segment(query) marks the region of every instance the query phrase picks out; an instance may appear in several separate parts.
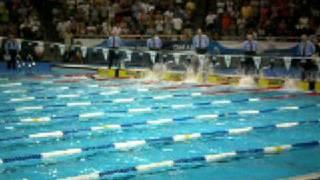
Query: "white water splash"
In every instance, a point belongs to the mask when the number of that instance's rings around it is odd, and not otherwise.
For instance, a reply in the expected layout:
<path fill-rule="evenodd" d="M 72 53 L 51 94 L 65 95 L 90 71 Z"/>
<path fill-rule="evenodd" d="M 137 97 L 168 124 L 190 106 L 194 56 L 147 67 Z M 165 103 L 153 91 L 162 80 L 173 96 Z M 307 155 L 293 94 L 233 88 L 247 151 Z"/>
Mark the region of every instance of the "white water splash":
<path fill-rule="evenodd" d="M 143 80 L 146 81 L 159 81 L 163 79 L 164 77 L 164 75 L 167 70 L 167 68 L 165 64 L 164 64 L 157 63 L 153 65 L 153 67 L 152 71 L 151 71 L 147 73 Z"/>
<path fill-rule="evenodd" d="M 255 88 L 257 87 L 257 83 L 255 81 L 253 77 L 249 76 L 244 76 L 240 78 L 238 85 L 240 87 L 251 88 Z"/>
<path fill-rule="evenodd" d="M 186 72 L 184 80 L 184 82 L 189 83 L 207 82 L 207 81 L 209 74 L 213 74 L 213 65 L 210 60 L 206 57 L 205 58 L 205 55 L 203 59 L 198 59 L 198 65 L 196 62 L 195 64 L 191 63 L 190 65 L 186 67 Z"/>
<path fill-rule="evenodd" d="M 298 87 L 298 83 L 299 81 L 295 79 L 285 79 L 284 86 L 283 84 L 283 89 L 288 90 L 296 90 L 300 89 Z"/>
<path fill-rule="evenodd" d="M 185 83 L 197 83 L 198 81 L 198 75 L 197 75 L 195 71 L 194 73 L 194 68 L 192 66 L 188 66 L 186 69 L 186 72 L 184 80 Z"/>

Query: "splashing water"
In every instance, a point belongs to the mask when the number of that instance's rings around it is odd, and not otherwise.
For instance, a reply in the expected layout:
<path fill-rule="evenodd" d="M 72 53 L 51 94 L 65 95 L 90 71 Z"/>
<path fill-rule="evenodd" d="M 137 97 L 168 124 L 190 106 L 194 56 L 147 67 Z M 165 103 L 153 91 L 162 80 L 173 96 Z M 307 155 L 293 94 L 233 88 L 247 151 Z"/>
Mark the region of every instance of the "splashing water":
<path fill-rule="evenodd" d="M 244 76 L 240 78 L 238 86 L 240 87 L 251 88 L 256 88 L 257 86 L 257 85 L 253 77 L 249 76 Z"/>
<path fill-rule="evenodd" d="M 163 79 L 164 75 L 167 70 L 167 68 L 165 64 L 159 63 L 157 63 L 153 65 L 153 67 L 152 71 L 148 72 L 144 78 L 144 80 L 151 81 L 159 81 Z"/>
<path fill-rule="evenodd" d="M 194 73 L 194 67 L 192 66 L 188 66 L 186 70 L 186 72 L 184 80 L 185 83 L 197 83 L 198 81 L 198 75 L 195 71 Z"/>
<path fill-rule="evenodd" d="M 291 79 L 287 78 L 287 80 L 286 78 L 283 86 L 283 89 L 288 90 L 296 90 L 300 89 L 298 87 L 298 80 L 294 79 Z"/>
<path fill-rule="evenodd" d="M 201 57 L 203 58 L 198 57 L 197 63 L 192 63 L 188 66 L 186 68 L 186 73 L 184 82 L 191 83 L 203 82 L 207 82 L 208 77 L 211 72 L 212 75 L 213 71 L 213 65 L 209 59 L 205 56 Z"/>

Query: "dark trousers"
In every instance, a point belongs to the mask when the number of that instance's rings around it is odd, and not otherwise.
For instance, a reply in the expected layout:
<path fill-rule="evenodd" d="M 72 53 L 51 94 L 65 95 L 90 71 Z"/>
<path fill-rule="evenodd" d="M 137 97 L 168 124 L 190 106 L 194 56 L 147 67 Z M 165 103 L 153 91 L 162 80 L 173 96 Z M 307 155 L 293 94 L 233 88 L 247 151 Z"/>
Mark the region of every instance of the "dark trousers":
<path fill-rule="evenodd" d="M 254 71 L 255 66 L 253 61 L 253 57 L 251 57 L 256 55 L 256 52 L 252 51 L 247 51 L 246 50 L 245 55 L 246 56 L 244 62 L 241 62 L 241 67 L 244 71 L 245 76 L 246 75 L 250 73 L 252 71 Z"/>
<path fill-rule="evenodd" d="M 156 53 L 155 62 L 156 63 L 160 63 L 160 57 L 159 53 Z"/>
<path fill-rule="evenodd" d="M 207 53 L 207 49 L 205 48 L 197 48 L 196 50 L 197 54 L 206 54 Z"/>
<path fill-rule="evenodd" d="M 108 67 L 110 70 L 112 66 L 116 64 L 119 64 L 119 56 L 120 58 L 119 54 L 116 53 L 116 48 L 112 48 L 114 49 L 110 49 L 109 52 L 108 63 Z"/>
<path fill-rule="evenodd" d="M 7 69 L 11 69 L 15 70 L 16 68 L 16 63 L 17 51 L 15 50 L 9 50 L 10 59 L 11 60 L 7 62 Z"/>
<path fill-rule="evenodd" d="M 159 49 L 151 48 L 148 50 L 155 51 L 156 55 L 155 56 L 155 63 L 160 63 L 160 57 L 159 52 L 158 54 Z M 152 58 L 150 54 L 150 60 Z"/>
<path fill-rule="evenodd" d="M 303 59 L 305 60 L 301 60 L 300 65 L 302 69 L 301 78 L 301 80 L 305 80 L 308 76 L 309 80 L 314 79 L 315 79 L 316 73 L 318 70 L 318 66 L 313 63 L 312 59 Z"/>

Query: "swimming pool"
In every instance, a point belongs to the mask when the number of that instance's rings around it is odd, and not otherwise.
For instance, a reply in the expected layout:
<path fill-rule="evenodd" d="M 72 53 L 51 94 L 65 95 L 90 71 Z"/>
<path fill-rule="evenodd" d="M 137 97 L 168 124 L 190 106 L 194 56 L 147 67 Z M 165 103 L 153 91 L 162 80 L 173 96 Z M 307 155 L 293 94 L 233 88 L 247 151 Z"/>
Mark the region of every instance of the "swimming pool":
<path fill-rule="evenodd" d="M 97 81 L 80 76 L 49 75 L 29 78 L 5 76 L 0 79 L 0 97 L 2 104 L 0 111 L 0 147 L 0 179 L 51 179 L 75 177 L 92 179 L 97 178 L 168 179 L 241 179 L 245 178 L 264 179 L 285 178 L 320 171 L 320 151 L 319 147 L 320 133 L 319 121 L 320 97 L 316 94 L 293 91 L 239 88 L 226 85 L 222 86 L 164 82 L 147 82 L 140 80 L 119 80 Z"/>

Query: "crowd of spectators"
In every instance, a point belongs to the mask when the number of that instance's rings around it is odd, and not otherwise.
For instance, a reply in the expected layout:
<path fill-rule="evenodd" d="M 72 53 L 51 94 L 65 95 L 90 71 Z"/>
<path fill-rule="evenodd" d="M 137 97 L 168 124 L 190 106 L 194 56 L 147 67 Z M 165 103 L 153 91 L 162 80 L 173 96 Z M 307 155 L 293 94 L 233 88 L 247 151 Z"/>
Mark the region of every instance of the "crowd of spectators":
<path fill-rule="evenodd" d="M 41 21 L 40 23 L 38 12 L 33 5 L 32 0 L 2 0 L 0 3 L 0 36 L 6 36 L 10 33 L 14 34 L 18 37 L 29 39 L 40 39 L 42 36 L 42 32 Z"/>
<path fill-rule="evenodd" d="M 302 33 L 320 33 L 319 23 L 320 15 L 320 4 L 315 0 L 207 0 L 200 1 L 190 0 L 85 0 L 46 0 L 54 2 L 55 6 L 51 7 L 49 11 L 51 19 L 45 19 L 52 24 L 60 39 L 64 39 L 76 36 L 108 36 L 115 27 L 121 30 L 121 34 L 164 34 L 168 35 L 177 34 L 186 34 L 190 36 L 195 29 L 201 26 L 211 35 L 215 37 L 226 36 L 242 36 L 249 31 L 254 31 L 259 37 L 264 36 L 298 36 Z M 8 0 L 0 2 L 0 35 L 4 35 L 7 30 L 16 31 L 19 36 L 26 38 L 31 38 L 40 37 L 42 28 L 37 11 L 32 5 L 32 0 Z"/>
<path fill-rule="evenodd" d="M 218 0 L 215 4 L 213 11 L 210 10 L 206 17 L 206 25 L 207 29 L 223 35 L 242 35 L 246 32 L 254 29 L 259 36 L 298 36 L 304 33 L 311 34 L 316 33 L 320 33 L 319 25 L 320 21 L 320 4 L 315 0 L 245 0 L 241 1 L 228 0 L 226 1 Z"/>
<path fill-rule="evenodd" d="M 53 9 L 52 11 L 53 17 L 53 23 L 55 24 L 61 38 L 65 36 L 63 35 L 70 32 L 76 35 L 102 35 L 106 36 L 110 34 L 114 26 L 120 28 L 122 34 L 150 34 L 154 33 L 163 34 L 180 34 L 184 29 L 193 27 L 191 23 L 194 18 L 194 13 L 196 9 L 196 4 L 192 1 L 177 0 L 173 1 L 153 0 L 102 0 L 89 1 L 81 0 L 66 0 L 63 5 Z"/>
<path fill-rule="evenodd" d="M 109 35 L 113 25 L 121 28 L 122 34 L 150 34 L 154 33 L 163 34 L 174 34 L 189 33 L 201 24 L 211 35 L 222 36 L 243 36 L 247 31 L 254 30 L 260 36 L 298 36 L 302 33 L 306 33 L 310 34 L 319 31 L 320 7 L 316 0 L 222 0 L 210 1 L 200 4 L 196 1 L 188 0 L 170 0 L 166 1 L 156 0 L 97 0 L 93 1 L 77 0 L 67 0 L 63 10 L 54 9 L 53 14 L 55 18 L 54 22 L 61 36 L 66 32 L 71 32 L 77 35 Z"/>

